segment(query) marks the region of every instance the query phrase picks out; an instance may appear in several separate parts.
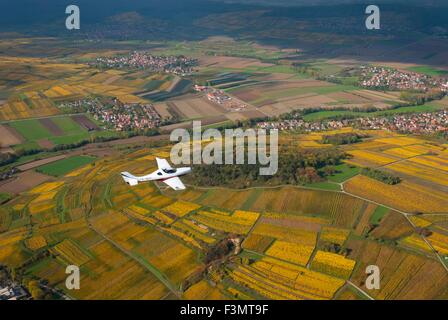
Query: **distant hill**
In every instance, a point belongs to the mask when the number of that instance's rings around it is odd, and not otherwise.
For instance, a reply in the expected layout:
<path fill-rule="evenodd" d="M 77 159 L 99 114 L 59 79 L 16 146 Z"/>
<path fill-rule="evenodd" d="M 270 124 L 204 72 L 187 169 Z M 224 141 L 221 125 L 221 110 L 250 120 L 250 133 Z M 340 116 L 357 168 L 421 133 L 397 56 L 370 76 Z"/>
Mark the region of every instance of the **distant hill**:
<path fill-rule="evenodd" d="M 286 6 L 290 7 L 295 6 L 317 6 L 326 5 L 324 6 L 333 5 L 358 4 L 372 4 L 372 1 L 358 0 L 335 0 L 331 1 L 327 0 L 224 0 L 227 3 L 232 3 L 251 4 L 273 6 Z M 444 4 L 437 0 L 429 0 L 425 1 L 417 0 L 379 0 L 374 3 L 378 5 L 383 4 L 396 4 L 415 5 L 424 6 L 447 7 L 448 3 Z M 222 3 L 223 0 L 210 0 L 213 1 L 221 1 Z"/>
<path fill-rule="evenodd" d="M 351 0 L 330 1 L 288 0 L 228 0 L 224 1 L 212 0 L 136 0 L 129 2 L 118 0 L 83 0 L 75 1 L 81 10 L 81 32 L 68 32 L 65 28 L 65 6 L 72 3 L 65 0 L 17 0 L 0 3 L 0 30 L 4 33 L 18 32 L 30 36 L 50 35 L 55 36 L 84 37 L 89 36 L 116 39 L 179 40 L 199 39 L 214 35 L 228 35 L 253 39 L 270 38 L 276 28 L 277 34 L 294 35 L 298 30 L 310 33 L 316 32 L 345 35 L 361 35 L 366 33 L 364 26 L 365 15 L 364 10 L 365 1 Z M 448 29 L 448 10 L 441 10 L 436 6 L 436 0 L 423 3 L 413 0 L 384 0 L 381 8 L 383 27 L 381 33 L 388 36 L 411 37 L 446 34 Z"/>

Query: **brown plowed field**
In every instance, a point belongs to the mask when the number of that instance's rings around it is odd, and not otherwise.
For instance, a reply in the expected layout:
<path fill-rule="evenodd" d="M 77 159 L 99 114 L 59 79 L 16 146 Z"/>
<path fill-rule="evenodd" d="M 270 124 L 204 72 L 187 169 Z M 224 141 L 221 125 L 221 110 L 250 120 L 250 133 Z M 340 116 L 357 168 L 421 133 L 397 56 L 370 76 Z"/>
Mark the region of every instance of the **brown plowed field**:
<path fill-rule="evenodd" d="M 0 125 L 0 147 L 7 147 L 18 144 L 22 143 L 24 140 L 18 132 L 12 128 L 8 126 L 4 125 Z"/>
<path fill-rule="evenodd" d="M 46 119 L 41 119 L 39 120 L 42 125 L 51 133 L 55 136 L 60 136 L 64 134 L 63 130 L 56 125 L 50 118 L 44 118 Z"/>
<path fill-rule="evenodd" d="M 75 115 L 71 117 L 73 120 L 88 130 L 98 130 L 99 128 L 96 124 L 84 115 Z"/>
<path fill-rule="evenodd" d="M 51 179 L 50 177 L 40 173 L 35 172 L 30 170 L 19 174 L 17 176 L 15 179 L 8 180 L 0 185 L 0 192 L 4 192 L 12 194 L 18 194 L 27 191 L 40 184 Z"/>

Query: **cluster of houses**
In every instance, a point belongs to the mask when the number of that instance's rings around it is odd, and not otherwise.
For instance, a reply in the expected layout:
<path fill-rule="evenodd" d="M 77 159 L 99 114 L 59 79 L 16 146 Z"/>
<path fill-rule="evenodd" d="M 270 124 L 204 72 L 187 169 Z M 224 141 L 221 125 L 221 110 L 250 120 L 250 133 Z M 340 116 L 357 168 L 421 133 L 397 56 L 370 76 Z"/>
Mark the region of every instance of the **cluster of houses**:
<path fill-rule="evenodd" d="M 93 110 L 101 103 L 99 98 L 94 98 L 88 97 L 88 98 L 77 100 L 64 102 L 58 105 L 58 109 L 59 108 L 63 110 L 65 109 L 67 113 L 83 113 L 88 111 Z"/>
<path fill-rule="evenodd" d="M 148 52 L 136 52 L 136 51 L 124 56 L 108 57 L 97 57 L 90 65 L 95 67 L 106 68 L 126 68 L 147 69 L 153 72 L 162 72 L 174 74 L 181 76 L 186 76 L 192 74 L 194 71 L 194 67 L 198 65 L 198 61 L 184 56 L 157 56 L 153 55 Z"/>
<path fill-rule="evenodd" d="M 118 131 L 126 131 L 150 129 L 159 127 L 161 122 L 161 117 L 157 112 L 152 104 L 133 104 L 123 103 L 117 99 L 113 99 L 112 101 L 105 103 L 99 103 L 96 107 L 89 111 L 95 119 L 104 123 Z"/>
<path fill-rule="evenodd" d="M 350 126 L 358 128 L 376 130 L 386 130 L 403 133 L 420 134 L 448 133 L 448 110 L 438 111 L 439 112 L 398 115 L 391 117 L 371 117 L 340 120 L 329 120 L 313 122 L 307 122 L 300 118 L 275 121 L 266 121 L 258 123 L 258 127 L 262 129 L 277 129 L 281 131 L 295 131 L 312 132 L 338 129 Z"/>
<path fill-rule="evenodd" d="M 423 134 L 444 133 L 448 133 L 448 111 L 444 110 L 439 112 L 402 115 L 398 115 L 388 118 L 383 117 L 375 118 L 363 118 L 357 119 L 357 123 L 360 127 L 368 129 L 385 129 L 405 133 Z"/>
<path fill-rule="evenodd" d="M 69 108 L 73 112 L 88 112 L 94 119 L 103 123 L 107 127 L 119 131 L 127 131 L 151 129 L 159 127 L 161 123 L 162 119 L 155 109 L 154 104 L 128 103 L 124 103 L 116 98 L 113 99 L 87 98 L 86 99 L 69 102 L 60 105 L 59 107 Z"/>
<path fill-rule="evenodd" d="M 14 174 L 18 172 L 18 169 L 16 168 L 12 168 L 4 172 L 1 172 L 0 175 L 0 181 L 6 180 L 11 178 L 15 175 Z"/>
<path fill-rule="evenodd" d="M 348 120 L 339 121 L 337 120 L 328 121 L 312 122 L 308 122 L 301 119 L 288 119 L 286 120 L 276 121 L 272 122 L 268 121 L 264 121 L 257 124 L 258 128 L 268 130 L 273 129 L 277 129 L 280 131 L 296 131 L 313 132 L 331 130 L 339 129 L 345 126 L 348 126 L 349 124 Z"/>
<path fill-rule="evenodd" d="M 390 68 L 373 66 L 371 67 L 362 67 L 361 78 L 361 86 L 368 88 L 391 90 L 413 90 L 422 92 L 426 92 L 432 89 L 436 89 L 444 92 L 448 92 L 448 79 L 434 78 L 427 75 L 411 72 L 405 72 Z"/>
<path fill-rule="evenodd" d="M 29 294 L 25 291 L 23 287 L 15 285 L 9 285 L 4 287 L 0 287 L 0 301 L 3 300 L 20 300 L 29 299 Z"/>
<path fill-rule="evenodd" d="M 195 91 L 205 93 L 208 100 L 224 107 L 228 110 L 233 111 L 239 111 L 243 110 L 247 108 L 246 104 L 232 97 L 227 94 L 222 90 L 216 89 L 212 87 L 195 85 L 194 87 Z"/>

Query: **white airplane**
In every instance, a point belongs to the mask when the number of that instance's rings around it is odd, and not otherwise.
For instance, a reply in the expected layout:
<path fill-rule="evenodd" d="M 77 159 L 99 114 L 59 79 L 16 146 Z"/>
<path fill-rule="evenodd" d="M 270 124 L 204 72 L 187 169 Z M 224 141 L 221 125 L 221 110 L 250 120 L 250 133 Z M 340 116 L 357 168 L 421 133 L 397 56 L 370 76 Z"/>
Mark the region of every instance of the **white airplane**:
<path fill-rule="evenodd" d="M 154 172 L 148 175 L 139 177 L 133 175 L 128 172 L 122 172 L 121 175 L 125 182 L 131 186 L 137 185 L 141 182 L 154 181 L 162 181 L 170 187 L 175 190 L 185 190 L 186 188 L 182 182 L 179 177 L 187 174 L 191 172 L 191 167 L 176 168 L 178 169 L 173 168 L 169 165 L 168 161 L 164 159 L 156 158 L 158 169 Z"/>

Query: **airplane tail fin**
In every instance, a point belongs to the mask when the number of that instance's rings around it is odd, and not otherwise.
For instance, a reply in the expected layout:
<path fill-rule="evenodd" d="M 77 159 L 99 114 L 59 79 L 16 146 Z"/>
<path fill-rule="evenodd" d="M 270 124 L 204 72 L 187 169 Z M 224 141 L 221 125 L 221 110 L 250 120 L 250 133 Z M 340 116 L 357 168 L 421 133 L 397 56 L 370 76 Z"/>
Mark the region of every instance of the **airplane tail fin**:
<path fill-rule="evenodd" d="M 138 178 L 128 172 L 122 172 L 121 175 L 124 181 L 131 186 L 133 186 L 138 185 L 139 181 Z"/>

